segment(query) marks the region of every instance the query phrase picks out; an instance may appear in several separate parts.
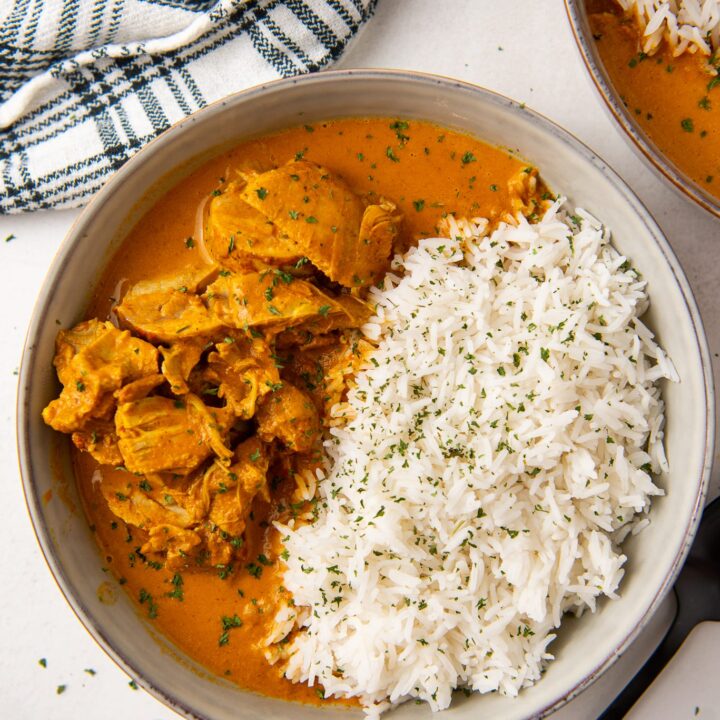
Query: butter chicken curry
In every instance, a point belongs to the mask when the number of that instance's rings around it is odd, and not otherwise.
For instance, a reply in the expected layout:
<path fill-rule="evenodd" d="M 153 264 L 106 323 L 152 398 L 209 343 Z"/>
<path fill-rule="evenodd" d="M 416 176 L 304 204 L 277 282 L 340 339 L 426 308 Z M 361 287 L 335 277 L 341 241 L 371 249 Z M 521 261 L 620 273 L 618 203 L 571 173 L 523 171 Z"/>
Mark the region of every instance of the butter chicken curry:
<path fill-rule="evenodd" d="M 63 392 L 44 411 L 44 420 L 56 430 L 71 435 L 79 489 L 108 566 L 148 619 L 185 651 L 214 672 L 270 696 L 319 703 L 323 692 L 284 680 L 281 663 L 270 665 L 266 640 L 278 605 L 291 601 L 283 587 L 283 548 L 273 520 L 313 520 L 315 470 L 321 463 L 324 430 L 333 423 L 330 408 L 342 398 L 369 345 L 358 330 L 373 313 L 366 294 L 370 284 L 381 282 L 393 256 L 421 236 L 435 233 L 446 213 L 499 219 L 508 212 L 532 215 L 544 198 L 536 172 L 508 152 L 427 123 L 389 119 L 345 119 L 309 125 L 253 140 L 219 156 L 176 185 L 138 222 L 107 269 L 83 322 L 58 334 L 55 364 Z"/>
<path fill-rule="evenodd" d="M 629 112 L 649 138 L 670 161 L 700 187 L 715 197 L 720 199 L 720 77 L 716 74 L 720 68 L 720 54 L 717 49 L 710 57 L 699 52 L 682 54 L 676 58 L 665 40 L 653 55 L 642 52 L 642 34 L 635 14 L 626 14 L 616 0 L 587 0 L 591 28 L 602 61 L 618 94 Z"/>

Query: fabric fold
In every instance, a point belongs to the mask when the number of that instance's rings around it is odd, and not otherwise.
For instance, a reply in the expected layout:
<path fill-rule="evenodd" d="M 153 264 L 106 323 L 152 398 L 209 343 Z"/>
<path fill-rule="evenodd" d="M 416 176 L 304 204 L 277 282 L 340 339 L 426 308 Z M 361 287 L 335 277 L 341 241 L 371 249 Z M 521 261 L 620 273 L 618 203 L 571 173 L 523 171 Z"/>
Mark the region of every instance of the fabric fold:
<path fill-rule="evenodd" d="M 184 117 L 221 97 L 266 81 L 319 70 L 333 62 L 373 12 L 376 0 L 123 0 L 16 0 L 0 20 L 0 213 L 82 205 L 112 173 L 147 142 Z"/>

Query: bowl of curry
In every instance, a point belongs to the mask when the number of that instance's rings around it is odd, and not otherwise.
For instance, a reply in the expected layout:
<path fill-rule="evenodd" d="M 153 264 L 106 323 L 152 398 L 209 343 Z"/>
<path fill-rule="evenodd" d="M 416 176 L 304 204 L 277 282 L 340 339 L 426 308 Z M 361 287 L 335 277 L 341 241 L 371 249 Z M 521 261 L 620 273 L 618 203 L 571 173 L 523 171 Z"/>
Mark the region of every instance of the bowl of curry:
<path fill-rule="evenodd" d="M 702 14 L 696 4 L 698 16 L 685 14 L 684 3 L 672 3 L 673 7 L 638 3 L 628 0 L 566 0 L 566 7 L 576 41 L 591 77 L 612 116 L 620 125 L 636 150 L 665 178 L 677 189 L 716 216 L 720 216 L 720 103 L 718 96 L 718 33 L 702 26 Z"/>
<path fill-rule="evenodd" d="M 311 489 L 325 431 L 364 350 L 360 328 L 373 313 L 366 290 L 388 270 L 391 255 L 435 234 L 448 213 L 499 219 L 519 210 L 532 217 L 555 187 L 572 188 L 573 201 L 606 219 L 624 253 L 641 258 L 654 297 L 649 321 L 677 365 L 682 387 L 665 389 L 667 456 L 684 460 L 665 480 L 672 501 L 656 502 L 650 527 L 629 541 L 633 560 L 619 601 L 582 620 L 568 620 L 553 648 L 557 658 L 538 683 L 512 698 L 494 694 L 456 699 L 458 717 L 475 717 L 479 711 L 511 719 L 548 714 L 595 680 L 631 642 L 667 593 L 689 547 L 706 487 L 712 450 L 712 389 L 704 334 L 689 287 L 666 241 L 647 212 L 617 176 L 585 147 L 547 120 L 497 94 L 442 78 L 391 71 L 342 71 L 271 83 L 220 101 L 173 127 L 128 162 L 90 203 L 63 242 L 37 303 L 20 372 L 17 445 L 29 512 L 47 562 L 72 609 L 111 657 L 149 691 L 187 718 L 327 718 L 359 715 L 357 703 L 325 698 L 321 687 L 288 681 L 265 640 L 280 603 L 292 607 L 283 584 L 282 544 L 276 524 L 316 513 Z M 402 718 L 428 712 L 408 703 L 392 712 Z"/>

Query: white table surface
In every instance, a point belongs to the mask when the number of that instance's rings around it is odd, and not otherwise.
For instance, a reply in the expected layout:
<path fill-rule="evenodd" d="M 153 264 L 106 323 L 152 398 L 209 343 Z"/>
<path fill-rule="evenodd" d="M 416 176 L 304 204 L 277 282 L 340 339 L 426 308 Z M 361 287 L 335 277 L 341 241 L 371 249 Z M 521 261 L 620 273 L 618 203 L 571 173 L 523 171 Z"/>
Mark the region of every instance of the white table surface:
<path fill-rule="evenodd" d="M 678 195 L 639 160 L 609 118 L 583 67 L 560 0 L 381 0 L 375 16 L 335 67 L 387 67 L 433 72 L 474 82 L 505 94 L 548 116 L 584 141 L 623 176 L 663 228 L 689 278 L 704 319 L 717 381 L 720 346 L 720 295 L 717 291 L 720 262 L 720 223 Z M 0 217 L 0 458 L 4 475 L 0 484 L 3 536 L 0 558 L 0 717 L 10 719 L 168 720 L 179 717 L 143 691 L 129 688 L 129 678 L 106 657 L 79 623 L 60 594 L 42 558 L 26 512 L 16 460 L 14 412 L 17 374 L 25 332 L 37 293 L 57 247 L 79 211 L 70 210 Z M 720 625 L 704 624 L 634 711 L 633 719 L 716 717 L 720 706 L 720 685 L 707 670 L 720 668 Z M 649 654 L 672 616 L 673 606 L 668 601 L 648 630 L 600 681 L 552 717 L 556 720 L 595 717 Z M 710 497 L 720 494 L 720 477 L 714 472 Z M 58 685 L 68 686 L 60 696 L 55 692 Z M 38 659 L 47 658 L 47 668 L 40 667 Z"/>

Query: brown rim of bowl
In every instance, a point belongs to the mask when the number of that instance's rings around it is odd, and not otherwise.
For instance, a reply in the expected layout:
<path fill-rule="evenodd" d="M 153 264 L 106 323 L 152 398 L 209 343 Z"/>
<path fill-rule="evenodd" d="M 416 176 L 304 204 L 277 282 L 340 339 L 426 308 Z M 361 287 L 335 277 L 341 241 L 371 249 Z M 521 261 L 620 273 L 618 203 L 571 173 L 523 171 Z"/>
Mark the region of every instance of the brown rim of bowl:
<path fill-rule="evenodd" d="M 634 147 L 654 168 L 681 193 L 695 202 L 715 217 L 720 218 L 720 200 L 709 193 L 673 164 L 657 146 L 649 138 L 620 101 L 611 81 L 597 52 L 589 30 L 586 8 L 586 0 L 565 0 L 566 11 L 575 40 L 594 85 L 612 116 L 622 128 Z"/>
<path fill-rule="evenodd" d="M 341 79 L 383 80 L 443 87 L 458 92 L 478 95 L 510 112 L 526 114 L 533 122 L 559 139 L 608 178 L 620 191 L 647 228 L 669 266 L 682 293 L 685 309 L 691 321 L 702 369 L 705 406 L 705 437 L 703 443 L 703 463 L 693 507 L 678 553 L 638 623 L 582 681 L 535 712 L 534 717 L 544 718 L 580 694 L 617 660 L 647 624 L 672 586 L 687 556 L 699 523 L 709 482 L 714 448 L 714 390 L 709 349 L 700 314 L 687 279 L 670 245 L 650 213 L 618 174 L 581 141 L 546 117 L 501 94 L 473 84 L 442 76 L 412 71 L 385 69 L 354 69 L 331 71 L 278 80 L 252 87 L 219 100 L 176 123 L 150 142 L 113 174 L 82 211 L 62 241 L 38 296 L 28 328 L 19 375 L 17 402 L 17 445 L 24 496 L 35 534 L 46 562 L 60 590 L 73 611 L 90 635 L 113 661 L 153 696 L 181 715 L 192 720 L 203 720 L 200 712 L 172 695 L 172 690 L 160 687 L 141 674 L 134 660 L 123 656 L 113 646 L 89 608 L 79 600 L 55 553 L 42 511 L 42 499 L 34 485 L 29 443 L 30 430 L 29 383 L 38 360 L 33 342 L 46 314 L 46 309 L 62 276 L 62 271 L 82 234 L 83 227 L 111 193 L 143 161 L 147 148 L 162 144 L 204 115 L 217 113 L 262 93 L 282 91 L 284 87 L 299 83 L 314 84 L 334 83 Z"/>

